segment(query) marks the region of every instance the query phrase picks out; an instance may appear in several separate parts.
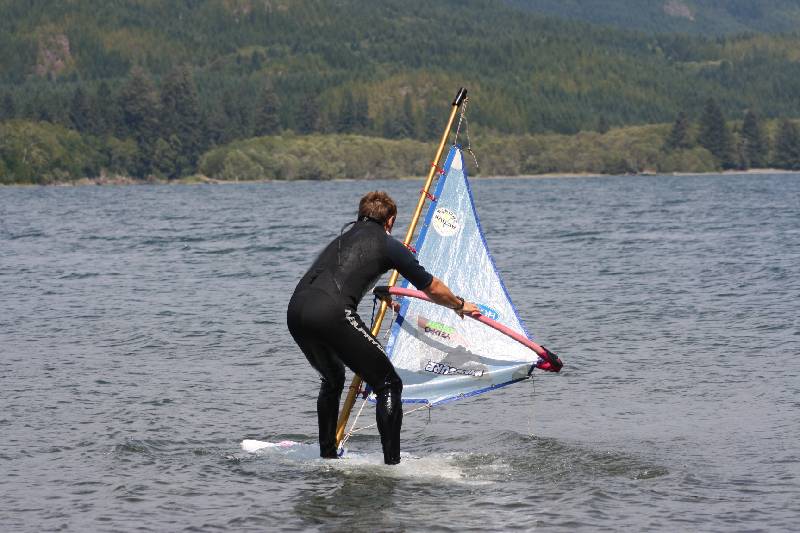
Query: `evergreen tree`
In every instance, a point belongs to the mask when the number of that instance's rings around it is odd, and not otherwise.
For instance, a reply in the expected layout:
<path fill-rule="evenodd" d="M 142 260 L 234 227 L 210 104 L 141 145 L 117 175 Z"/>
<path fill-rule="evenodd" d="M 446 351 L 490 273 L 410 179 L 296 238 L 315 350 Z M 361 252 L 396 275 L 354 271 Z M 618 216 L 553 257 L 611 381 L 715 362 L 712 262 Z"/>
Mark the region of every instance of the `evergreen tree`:
<path fill-rule="evenodd" d="M 401 113 L 399 114 L 397 128 L 398 126 L 397 137 L 402 138 L 411 138 L 415 136 L 416 132 L 416 121 L 414 113 L 414 109 L 412 99 L 410 93 L 406 93 L 403 102 Z"/>
<path fill-rule="evenodd" d="M 336 125 L 338 121 L 338 112 L 330 107 L 324 111 L 320 110 L 315 130 L 318 133 L 330 134 L 336 132 Z"/>
<path fill-rule="evenodd" d="M 261 100 L 255 120 L 254 131 L 255 135 L 260 136 L 277 134 L 280 130 L 280 122 L 278 114 L 278 100 L 271 83 L 266 83 L 262 91 Z"/>
<path fill-rule="evenodd" d="M 184 174 L 194 171 L 194 166 L 204 146 L 202 142 L 204 131 L 197 89 L 190 71 L 185 67 L 179 67 L 172 70 L 165 80 L 161 93 L 162 117 L 162 134 L 168 139 L 175 135 L 179 143 L 170 142 L 171 147 L 178 146 L 180 150 L 178 160 L 180 164 L 179 173 Z"/>
<path fill-rule="evenodd" d="M 115 135 L 121 137 L 125 137 L 124 133 L 127 129 L 124 124 L 122 109 L 119 103 L 115 98 L 107 82 L 104 80 L 99 83 L 91 101 L 92 117 L 91 126 L 91 132 L 97 135 Z"/>
<path fill-rule="evenodd" d="M 707 102 L 700 120 L 700 133 L 698 138 L 698 142 L 716 157 L 720 162 L 723 168 L 732 168 L 734 165 L 732 152 L 733 148 L 732 135 L 726 124 L 723 114 L 718 104 L 712 97 Z"/>
<path fill-rule="evenodd" d="M 249 96 L 243 87 L 233 87 L 225 91 L 222 103 L 222 108 L 225 119 L 225 129 L 227 138 L 230 140 L 252 137 L 254 129 L 254 121 L 253 110 L 256 106 L 255 102 L 250 100 Z"/>
<path fill-rule="evenodd" d="M 36 120 L 62 125 L 68 128 L 72 127 L 69 115 L 69 97 L 67 93 L 48 93 L 46 88 L 42 88 L 34 93 L 29 101 L 30 106 L 27 110 L 27 116 Z"/>
<path fill-rule="evenodd" d="M 15 118 L 16 114 L 16 109 L 15 102 L 13 96 L 9 93 L 5 93 L 0 103 L 0 121 Z"/>
<path fill-rule="evenodd" d="M 158 93 L 152 81 L 143 69 L 136 67 L 131 72 L 129 78 L 119 93 L 120 106 L 122 111 L 123 127 L 127 136 L 132 137 L 137 143 L 139 151 L 136 168 L 132 169 L 136 177 L 145 177 L 152 169 L 152 158 L 156 142 L 160 135 L 160 120 L 161 106 Z"/>
<path fill-rule="evenodd" d="M 153 154 L 153 168 L 155 172 L 161 176 L 171 179 L 179 177 L 186 163 L 182 161 L 182 151 L 178 137 L 173 134 L 166 140 L 160 136 L 155 143 Z"/>
<path fill-rule="evenodd" d="M 222 145 L 230 141 L 232 138 L 229 133 L 229 120 L 223 109 L 214 109 L 209 115 L 207 129 L 207 143 L 212 146 L 217 146 Z"/>
<path fill-rule="evenodd" d="M 745 168 L 755 167 L 756 168 L 761 168 L 765 166 L 768 149 L 767 141 L 758 117 L 752 110 L 748 110 L 744 119 L 741 136 L 742 140 L 742 155 Z"/>
<path fill-rule="evenodd" d="M 442 133 L 442 126 L 443 114 L 441 109 L 437 106 L 429 102 L 426 106 L 424 112 L 424 120 L 423 135 L 425 139 L 437 139 Z"/>
<path fill-rule="evenodd" d="M 263 57 L 261 53 L 257 50 L 252 52 L 250 60 L 250 71 L 255 72 L 261 70 Z"/>
<path fill-rule="evenodd" d="M 91 131 L 90 127 L 92 119 L 91 114 L 91 108 L 87 97 L 81 86 L 78 86 L 74 92 L 71 101 L 69 115 L 72 128 L 80 132 Z"/>
<path fill-rule="evenodd" d="M 779 168 L 791 170 L 800 170 L 800 131 L 795 123 L 787 119 L 781 121 L 775 142 L 775 166 Z"/>
<path fill-rule="evenodd" d="M 355 99 L 354 106 L 353 119 L 355 131 L 359 133 L 367 133 L 371 126 L 371 120 L 369 114 L 369 105 L 367 96 L 363 92 Z"/>
<path fill-rule="evenodd" d="M 319 119 L 319 107 L 315 98 L 313 97 L 309 97 L 303 99 L 298 111 L 296 120 L 297 128 L 299 133 L 308 134 L 316 131 Z"/>
<path fill-rule="evenodd" d="M 381 135 L 385 138 L 390 139 L 397 139 L 403 136 L 405 132 L 400 123 L 400 118 L 394 106 L 386 108 L 385 107 L 383 112 L 379 114 L 380 126 Z"/>
<path fill-rule="evenodd" d="M 55 118 L 48 106 L 41 106 L 35 114 L 35 116 L 38 121 L 54 123 L 56 122 Z"/>
<path fill-rule="evenodd" d="M 339 112 L 336 131 L 340 133 L 350 133 L 356 130 L 356 113 L 354 97 L 350 90 L 346 90 L 344 94 Z"/>
<path fill-rule="evenodd" d="M 690 144 L 688 136 L 689 124 L 688 118 L 685 112 L 681 111 L 678 115 L 664 144 L 664 150 L 667 151 L 689 148 Z"/>
<path fill-rule="evenodd" d="M 610 126 L 607 119 L 606 119 L 605 115 L 601 115 L 598 121 L 597 130 L 597 132 L 603 134 L 607 133 L 610 129 Z"/>

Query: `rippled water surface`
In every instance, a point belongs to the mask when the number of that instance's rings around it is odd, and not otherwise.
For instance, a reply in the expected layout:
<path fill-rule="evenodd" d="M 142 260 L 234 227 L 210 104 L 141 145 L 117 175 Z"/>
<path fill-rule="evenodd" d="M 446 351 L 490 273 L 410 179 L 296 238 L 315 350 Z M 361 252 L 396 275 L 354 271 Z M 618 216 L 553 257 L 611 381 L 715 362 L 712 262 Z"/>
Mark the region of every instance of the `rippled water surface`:
<path fill-rule="evenodd" d="M 489 245 L 517 308 L 536 339 L 563 355 L 565 371 L 426 412 L 406 414 L 402 465 L 383 467 L 374 429 L 354 436 L 345 460 L 325 462 L 316 458 L 315 375 L 284 329 L 285 308 L 295 283 L 317 252 L 352 216 L 359 196 L 371 188 L 387 189 L 399 202 L 401 230 L 416 202 L 420 181 L 57 188 L 0 188 L 0 524 L 5 531 L 75 530 L 343 530 L 434 531 L 532 530 L 789 531 L 800 524 L 800 176 L 778 175 L 475 181 L 474 191 Z M 240 446 L 242 439 L 301 442 L 295 446 L 247 454 Z"/>

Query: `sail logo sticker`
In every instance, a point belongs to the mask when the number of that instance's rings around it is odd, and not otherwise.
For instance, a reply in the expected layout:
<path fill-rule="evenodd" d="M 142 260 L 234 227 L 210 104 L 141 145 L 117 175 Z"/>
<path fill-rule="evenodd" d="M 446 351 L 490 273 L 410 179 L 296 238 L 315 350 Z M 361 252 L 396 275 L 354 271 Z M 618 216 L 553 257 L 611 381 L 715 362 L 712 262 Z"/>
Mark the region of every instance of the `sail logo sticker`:
<path fill-rule="evenodd" d="M 498 321 L 500 317 L 499 312 L 488 306 L 481 304 L 477 304 L 477 308 L 478 307 L 482 315 L 493 320 Z"/>
<path fill-rule="evenodd" d="M 441 375 L 462 375 L 478 377 L 482 377 L 484 373 L 484 370 L 471 370 L 452 367 L 444 363 L 437 363 L 429 360 L 425 367 L 425 371 Z"/>
<path fill-rule="evenodd" d="M 456 214 L 452 211 L 443 207 L 438 207 L 434 213 L 432 222 L 434 230 L 443 237 L 447 237 L 455 235 L 460 230 L 460 223 Z"/>
<path fill-rule="evenodd" d="M 440 323 L 432 321 L 428 321 L 425 325 L 424 328 L 425 333 L 431 334 L 438 337 L 449 340 L 451 336 L 455 331 L 453 327 Z"/>
<path fill-rule="evenodd" d="M 470 344 L 465 338 L 458 333 L 454 327 L 446 324 L 428 319 L 420 315 L 417 318 L 417 325 L 419 329 L 423 331 L 426 335 L 451 346 L 461 345 L 466 347 Z"/>

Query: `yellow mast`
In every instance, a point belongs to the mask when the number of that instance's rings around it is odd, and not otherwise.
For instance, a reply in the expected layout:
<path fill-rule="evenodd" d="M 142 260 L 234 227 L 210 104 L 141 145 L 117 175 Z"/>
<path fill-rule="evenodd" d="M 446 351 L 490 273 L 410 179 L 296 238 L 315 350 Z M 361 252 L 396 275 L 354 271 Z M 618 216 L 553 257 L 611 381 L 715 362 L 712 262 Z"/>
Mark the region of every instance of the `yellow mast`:
<path fill-rule="evenodd" d="M 436 172 L 459 108 L 466 98 L 467 92 L 466 88 L 460 88 L 453 102 L 451 112 L 447 124 L 440 141 L 433 161 L 406 234 L 403 243 L 407 245 L 411 242 L 434 176 Z M 337 425 L 336 439 L 337 447 L 341 444 L 344 437 L 345 428 L 348 420 L 362 381 L 359 375 L 355 375 L 349 387 L 347 396 L 341 410 Z M 377 314 L 371 332 L 373 336 L 377 336 L 388 307 L 387 303 L 383 301 Z M 388 283 L 390 287 L 395 285 L 400 274 L 395 270 L 391 275 Z"/>

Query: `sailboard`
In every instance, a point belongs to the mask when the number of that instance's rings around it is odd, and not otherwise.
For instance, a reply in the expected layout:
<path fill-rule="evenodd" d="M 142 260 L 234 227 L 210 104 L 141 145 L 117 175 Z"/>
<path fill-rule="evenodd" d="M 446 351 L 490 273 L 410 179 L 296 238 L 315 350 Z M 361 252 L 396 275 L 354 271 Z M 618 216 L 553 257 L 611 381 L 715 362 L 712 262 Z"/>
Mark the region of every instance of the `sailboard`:
<path fill-rule="evenodd" d="M 481 312 L 472 320 L 462 319 L 450 309 L 432 303 L 419 291 L 410 290 L 405 279 L 398 288 L 392 287 L 384 290 L 402 298 L 401 307 L 392 325 L 387 347 L 387 353 L 404 383 L 403 402 L 424 403 L 432 406 L 479 394 L 529 378 L 535 368 L 559 371 L 562 363 L 552 352 L 532 341 L 510 298 L 489 251 L 475 207 L 461 148 L 454 145 L 450 150 L 415 244 L 418 260 L 427 270 L 440 279 L 456 294 L 477 304 Z"/>

